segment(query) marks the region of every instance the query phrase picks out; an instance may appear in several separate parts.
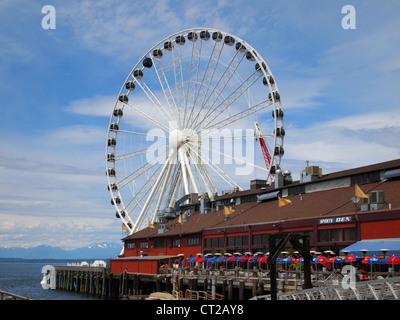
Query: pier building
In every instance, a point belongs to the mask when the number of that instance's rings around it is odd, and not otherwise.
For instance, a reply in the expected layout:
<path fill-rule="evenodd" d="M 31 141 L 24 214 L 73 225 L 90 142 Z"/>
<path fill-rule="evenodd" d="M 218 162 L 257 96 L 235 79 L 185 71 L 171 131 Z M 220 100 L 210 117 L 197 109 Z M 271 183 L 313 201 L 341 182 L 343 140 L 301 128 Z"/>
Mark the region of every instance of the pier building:
<path fill-rule="evenodd" d="M 207 198 L 191 195 L 186 203 L 180 205 L 178 213 L 172 212 L 164 219 L 123 239 L 125 252 L 119 258 L 110 260 L 111 272 L 134 272 L 154 274 L 164 265 L 173 263 L 192 258 L 199 254 L 255 253 L 259 252 L 266 254 L 269 250 L 269 235 L 285 233 L 308 235 L 311 249 L 320 252 L 331 251 L 338 255 L 340 251 L 362 240 L 400 239 L 400 159 L 385 162 L 323 175 L 321 167 L 307 165 L 301 173 L 300 180 L 292 181 L 290 173 L 277 171 L 274 184 L 269 185 L 263 180 L 251 181 L 249 190 L 241 191 L 233 190 L 216 197 L 212 201 Z M 396 252 L 382 251 L 383 255 L 400 253 L 400 246 Z M 292 246 L 288 243 L 286 249 L 290 250 Z"/>

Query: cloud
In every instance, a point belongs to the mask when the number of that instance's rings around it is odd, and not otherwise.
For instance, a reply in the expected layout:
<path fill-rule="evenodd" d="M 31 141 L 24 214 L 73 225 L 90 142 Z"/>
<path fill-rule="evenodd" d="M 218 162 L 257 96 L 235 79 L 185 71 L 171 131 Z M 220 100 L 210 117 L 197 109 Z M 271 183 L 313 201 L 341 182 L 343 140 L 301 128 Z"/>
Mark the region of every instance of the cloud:
<path fill-rule="evenodd" d="M 302 128 L 289 127 L 285 139 L 285 158 L 291 159 L 317 161 L 323 162 L 332 165 L 332 170 L 340 168 L 349 168 L 376 163 L 400 157 L 399 143 L 394 141 L 388 142 L 386 137 L 397 136 L 400 131 L 400 112 L 396 111 L 389 114 L 383 113 L 374 113 L 362 115 L 348 116 L 329 121 L 319 123 Z"/>
<path fill-rule="evenodd" d="M 63 127 L 51 130 L 47 130 L 42 138 L 43 142 L 54 144 L 71 145 L 95 145 L 101 143 L 105 144 L 106 133 L 107 128 L 102 128 L 93 126 L 85 125 L 70 125 L 72 126 Z"/>
<path fill-rule="evenodd" d="M 110 117 L 116 101 L 117 95 L 116 92 L 115 96 L 105 96 L 97 95 L 91 98 L 86 98 L 72 101 L 69 105 L 63 108 L 66 111 L 75 114 L 88 116 L 103 117 Z"/>
<path fill-rule="evenodd" d="M 76 36 L 84 46 L 92 50 L 124 60 L 142 55 L 160 40 L 180 30 L 199 26 L 219 28 L 232 32 L 237 31 L 243 35 L 254 24 L 252 21 L 256 14 L 253 8 L 244 6 L 242 1 L 233 3 L 225 1 L 203 1 L 200 6 L 197 1 L 166 1 L 158 2 L 156 6 L 151 2 L 144 1 L 135 3 L 121 2 L 117 5 L 113 2 L 103 0 L 101 1 L 72 1 L 65 5 L 58 5 L 58 12 L 65 18 L 62 23 L 72 27 Z"/>

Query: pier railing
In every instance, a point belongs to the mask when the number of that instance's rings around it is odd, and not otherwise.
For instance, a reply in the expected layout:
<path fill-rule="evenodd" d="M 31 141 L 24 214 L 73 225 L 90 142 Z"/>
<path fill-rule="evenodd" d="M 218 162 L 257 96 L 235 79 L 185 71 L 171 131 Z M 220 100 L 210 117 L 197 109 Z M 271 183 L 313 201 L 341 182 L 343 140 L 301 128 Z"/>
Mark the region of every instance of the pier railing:
<path fill-rule="evenodd" d="M 18 295 L 4 291 L 0 290 L 0 300 L 31 300 L 29 299 L 31 298 Z"/>

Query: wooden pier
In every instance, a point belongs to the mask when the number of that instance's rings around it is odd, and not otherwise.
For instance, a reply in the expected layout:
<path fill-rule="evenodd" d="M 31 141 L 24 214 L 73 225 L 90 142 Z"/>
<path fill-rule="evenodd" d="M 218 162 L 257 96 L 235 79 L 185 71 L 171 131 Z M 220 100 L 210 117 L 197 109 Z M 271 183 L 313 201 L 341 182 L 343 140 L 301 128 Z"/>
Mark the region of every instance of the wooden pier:
<path fill-rule="evenodd" d="M 256 272 L 244 272 L 239 270 L 228 272 L 214 271 L 204 270 L 195 274 L 188 273 L 183 270 L 165 270 L 163 274 L 154 275 L 150 274 L 124 272 L 111 274 L 105 267 L 73 266 L 54 266 L 56 274 L 55 279 L 55 288 L 58 290 L 64 290 L 101 297 L 105 299 L 140 299 L 146 297 L 155 292 L 176 292 L 178 297 L 185 297 L 187 291 L 193 292 L 200 291 L 209 294 L 217 295 L 225 300 L 246 300 L 257 295 L 264 295 L 270 293 L 271 288 L 269 276 Z M 303 282 L 298 279 L 279 279 L 277 281 L 279 290 L 284 292 L 298 290 L 302 288 Z"/>

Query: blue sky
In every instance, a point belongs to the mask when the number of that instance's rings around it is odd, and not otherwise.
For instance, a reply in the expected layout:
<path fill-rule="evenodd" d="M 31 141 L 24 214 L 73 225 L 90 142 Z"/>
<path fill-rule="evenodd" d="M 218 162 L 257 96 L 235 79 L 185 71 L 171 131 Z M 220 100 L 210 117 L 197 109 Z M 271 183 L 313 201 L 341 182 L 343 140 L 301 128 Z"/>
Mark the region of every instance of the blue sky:
<path fill-rule="evenodd" d="M 104 154 L 108 123 L 116 97 L 127 75 L 147 50 L 160 40 L 180 30 L 201 26 L 220 29 L 240 37 L 252 45 L 267 62 L 278 84 L 285 112 L 285 155 L 282 162 L 284 168 L 292 171 L 295 181 L 306 160 L 321 166 L 326 173 L 399 158 L 400 142 L 400 109 L 398 103 L 400 88 L 400 2 L 366 0 L 360 1 L 182 1 L 51 1 L 3 0 L 0 5 L 0 132 L 1 136 L 0 173 L 0 246 L 34 246 L 44 243 L 70 249 L 94 242 L 119 240 L 123 235 L 110 202 L 106 179 Z M 56 10 L 56 29 L 42 29 L 42 6 L 52 4 Z M 356 29 L 342 29 L 342 7 L 349 4 L 356 8 Z"/>

